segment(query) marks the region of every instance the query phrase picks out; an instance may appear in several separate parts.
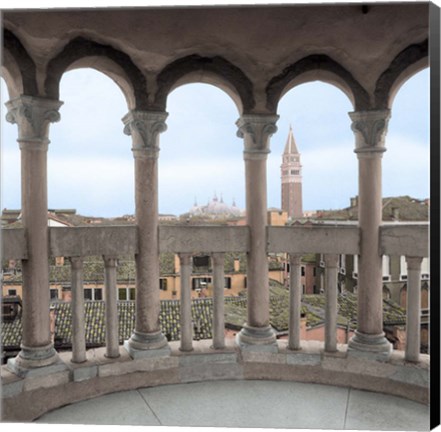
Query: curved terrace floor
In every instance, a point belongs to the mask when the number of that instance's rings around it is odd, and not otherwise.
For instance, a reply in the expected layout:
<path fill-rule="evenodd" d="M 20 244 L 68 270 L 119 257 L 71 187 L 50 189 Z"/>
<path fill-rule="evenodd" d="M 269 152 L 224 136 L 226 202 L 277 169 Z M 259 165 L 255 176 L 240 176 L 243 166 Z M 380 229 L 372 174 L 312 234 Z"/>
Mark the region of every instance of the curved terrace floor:
<path fill-rule="evenodd" d="M 36 421 L 40 423 L 173 426 L 236 427 L 265 428 L 389 430 L 429 430 L 429 408 L 424 405 L 394 396 L 326 385 L 288 382 L 249 380 L 251 381 L 216 381 L 163 386 L 115 393 L 69 405 L 45 414 Z"/>

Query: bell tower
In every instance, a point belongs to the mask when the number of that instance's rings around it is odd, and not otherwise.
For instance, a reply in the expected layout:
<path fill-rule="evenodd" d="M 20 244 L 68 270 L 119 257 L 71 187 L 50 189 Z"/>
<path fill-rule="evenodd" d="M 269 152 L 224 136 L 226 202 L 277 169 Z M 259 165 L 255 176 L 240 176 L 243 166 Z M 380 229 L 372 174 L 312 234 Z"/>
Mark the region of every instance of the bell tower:
<path fill-rule="evenodd" d="M 296 219 L 303 217 L 302 198 L 302 177 L 300 157 L 294 138 L 291 125 L 282 158 L 281 173 L 281 184 L 282 206 L 282 210 L 287 212 L 289 218 Z"/>

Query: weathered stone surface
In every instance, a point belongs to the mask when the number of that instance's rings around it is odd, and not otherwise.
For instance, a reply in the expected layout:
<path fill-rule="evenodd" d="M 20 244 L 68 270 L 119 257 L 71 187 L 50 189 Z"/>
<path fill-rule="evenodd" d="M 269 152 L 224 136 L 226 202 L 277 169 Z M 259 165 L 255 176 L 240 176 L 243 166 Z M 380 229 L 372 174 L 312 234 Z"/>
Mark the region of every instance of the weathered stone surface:
<path fill-rule="evenodd" d="M 116 256 L 127 255 L 134 255 L 137 251 L 137 238 L 136 234 L 137 230 L 136 226 L 107 226 L 105 227 L 71 227 L 67 228 L 61 227 L 54 227 L 50 228 L 49 232 L 50 252 L 52 256 L 77 256 L 112 255 Z"/>
<path fill-rule="evenodd" d="M 241 357 L 243 362 L 246 363 L 250 362 L 251 363 L 256 362 L 261 363 L 284 364 L 286 363 L 286 354 L 279 354 L 274 352 L 256 351 L 251 351 L 247 350 L 241 352 Z"/>
<path fill-rule="evenodd" d="M 72 372 L 73 381 L 77 382 L 87 380 L 96 377 L 98 374 L 98 368 L 95 364 L 90 366 L 85 366 L 73 369 Z"/>
<path fill-rule="evenodd" d="M 296 365 L 316 365 L 320 364 L 320 355 L 314 354 L 307 354 L 300 352 L 297 353 L 287 354 L 286 359 L 287 364 Z"/>
<path fill-rule="evenodd" d="M 101 377 L 122 375 L 142 371 L 153 371 L 173 368 L 179 366 L 179 360 L 174 357 L 146 357 L 144 358 L 115 362 L 100 365 L 98 369 L 98 375 Z"/>
<path fill-rule="evenodd" d="M 24 390 L 25 392 L 34 390 L 38 389 L 56 387 L 68 383 L 70 380 L 70 371 L 65 370 L 67 371 L 57 372 L 46 375 L 33 376 L 26 379 L 24 383 Z"/>
<path fill-rule="evenodd" d="M 286 252 L 294 254 L 303 253 L 328 253 L 355 254 L 359 254 L 359 229 L 355 226 L 292 226 L 288 227 L 268 227 L 268 253 L 281 252 Z"/>
<path fill-rule="evenodd" d="M 1 229 L 1 239 L 2 255 L 3 259 L 27 259 L 27 244 L 24 229 L 22 228 L 17 228 L 13 229 Z"/>
<path fill-rule="evenodd" d="M 185 367 L 190 366 L 194 366 L 206 364 L 233 364 L 237 363 L 237 357 L 236 353 L 209 353 L 207 354 L 200 354 L 188 356 L 189 355 L 183 355 L 175 358 L 179 358 L 179 366 Z"/>
<path fill-rule="evenodd" d="M 180 367 L 179 372 L 180 382 L 192 382 L 210 380 L 237 379 L 243 379 L 243 366 L 236 364 L 225 364 L 219 363 L 217 364 L 200 364 L 192 366 Z"/>
<path fill-rule="evenodd" d="M 249 232 L 247 227 L 230 227 L 208 226 L 199 227 L 197 226 L 160 226 L 159 230 L 160 248 L 161 252 L 190 253 L 207 252 L 213 253 L 216 252 L 244 252 L 248 251 L 249 237 Z"/>
<path fill-rule="evenodd" d="M 429 224 L 410 224 L 400 224 L 384 225 L 380 227 L 381 237 L 381 254 L 402 256 L 405 255 L 415 257 L 427 257 L 429 253 Z"/>

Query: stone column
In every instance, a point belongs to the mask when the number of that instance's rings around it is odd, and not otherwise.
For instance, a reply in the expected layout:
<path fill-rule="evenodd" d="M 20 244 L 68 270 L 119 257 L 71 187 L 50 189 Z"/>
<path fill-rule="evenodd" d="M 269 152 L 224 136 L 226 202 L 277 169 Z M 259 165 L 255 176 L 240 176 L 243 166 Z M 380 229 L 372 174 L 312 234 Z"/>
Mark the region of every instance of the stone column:
<path fill-rule="evenodd" d="M 86 361 L 86 349 L 85 326 L 84 292 L 83 283 L 83 257 L 71 257 L 71 272 L 72 310 L 72 362 L 77 363 L 81 363 Z"/>
<path fill-rule="evenodd" d="M 160 314 L 159 267 L 158 200 L 158 173 L 159 133 L 166 130 L 165 120 L 167 116 L 165 112 L 131 111 L 122 119 L 125 125 L 124 133 L 132 136 L 132 147 L 135 163 L 135 213 L 138 232 L 138 252 L 135 257 L 136 265 L 136 320 L 134 333 L 124 346 L 132 358 L 151 356 L 167 355 L 170 351 L 167 341 L 160 328 L 159 318 Z"/>
<path fill-rule="evenodd" d="M 382 271 L 382 258 L 380 254 L 380 227 L 382 219 L 382 155 L 385 150 L 384 141 L 390 116 L 390 110 L 364 111 L 354 112 L 349 114 L 353 122 L 352 127 L 356 140 L 356 152 L 359 162 L 359 226 L 361 239 L 358 266 L 358 314 L 357 329 L 354 336 L 348 343 L 349 354 L 383 360 L 388 358 L 391 352 L 391 345 L 384 336 L 383 329 Z"/>
<path fill-rule="evenodd" d="M 324 257 L 326 267 L 325 270 L 326 280 L 325 295 L 326 299 L 325 320 L 325 352 L 337 352 L 337 323 L 338 303 L 337 299 L 338 291 L 338 261 L 339 257 L 338 254 L 326 254 Z"/>
<path fill-rule="evenodd" d="M 269 323 L 269 288 L 266 227 L 267 223 L 267 195 L 266 162 L 269 151 L 269 138 L 277 129 L 275 125 L 278 115 L 244 115 L 237 121 L 238 131 L 238 136 L 244 138 L 244 151 L 246 186 L 246 214 L 250 237 L 250 249 L 247 255 L 247 293 L 248 299 L 247 322 L 237 337 L 237 342 L 242 349 L 277 351 L 277 346 L 275 334 Z"/>
<path fill-rule="evenodd" d="M 410 257 L 406 256 L 407 266 L 407 273 L 408 277 L 407 282 L 406 310 L 407 314 L 405 359 L 411 362 L 418 362 L 420 356 L 421 322 L 421 269 L 422 257 Z"/>
<path fill-rule="evenodd" d="M 224 305 L 224 290 L 225 282 L 224 259 L 224 253 L 212 253 L 213 269 L 214 288 L 213 299 L 213 349 L 221 349 L 225 347 L 225 328 Z"/>
<path fill-rule="evenodd" d="M 289 311 L 289 323 L 288 348 L 291 350 L 301 350 L 300 338 L 301 316 L 301 299 L 302 295 L 301 272 L 301 255 L 289 254 L 290 273 L 289 282 L 290 282 Z"/>
<path fill-rule="evenodd" d="M 189 352 L 193 350 L 192 342 L 193 338 L 193 333 L 191 309 L 191 287 L 192 255 L 188 253 L 179 253 L 180 263 L 180 277 L 181 281 L 180 300 L 180 351 Z"/>
<path fill-rule="evenodd" d="M 117 275 L 116 271 L 117 263 L 117 256 L 105 256 L 103 257 L 105 269 L 105 306 L 106 328 L 106 357 L 111 358 L 116 358 L 120 356 L 119 349 L 119 329 L 117 305 Z"/>
<path fill-rule="evenodd" d="M 21 96 L 6 103 L 8 111 L 6 118 L 9 122 L 18 124 L 18 141 L 21 153 L 22 221 L 27 241 L 27 259 L 22 262 L 23 276 L 23 307 L 22 326 L 23 324 L 21 350 L 17 357 L 8 362 L 9 368 L 15 373 L 23 376 L 28 374 L 34 368 L 53 365 L 60 362 L 51 341 L 49 312 L 50 296 L 49 284 L 48 243 L 47 173 L 47 153 L 49 141 L 48 136 L 50 123 L 59 121 L 60 117 L 58 110 L 62 104 L 60 101 L 28 96 Z"/>

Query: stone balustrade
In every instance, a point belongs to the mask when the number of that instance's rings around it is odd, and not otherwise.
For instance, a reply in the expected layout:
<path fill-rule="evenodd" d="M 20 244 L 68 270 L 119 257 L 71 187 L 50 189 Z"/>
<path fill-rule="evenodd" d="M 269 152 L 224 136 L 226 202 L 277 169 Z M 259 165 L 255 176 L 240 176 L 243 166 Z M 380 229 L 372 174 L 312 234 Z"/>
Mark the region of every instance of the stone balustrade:
<path fill-rule="evenodd" d="M 275 378 L 274 373 L 268 371 L 271 365 L 283 366 L 287 380 L 302 380 L 351 386 L 351 380 L 364 362 L 371 362 L 365 371 L 354 381 L 357 388 L 366 388 L 404 396 L 427 403 L 428 375 L 428 356 L 419 354 L 420 303 L 419 296 L 422 257 L 428 256 L 428 224 L 389 224 L 381 226 L 380 235 L 381 254 L 406 256 L 408 267 L 407 344 L 405 352 L 394 352 L 387 363 L 351 357 L 347 345 L 337 345 L 337 278 L 339 254 L 359 255 L 359 228 L 355 225 L 329 225 L 315 226 L 266 227 L 267 253 L 287 253 L 291 267 L 289 325 L 288 341 L 277 341 L 270 351 L 266 345 L 250 349 L 224 339 L 224 305 L 223 292 L 224 270 L 224 252 L 249 252 L 250 238 L 249 227 L 211 226 L 159 226 L 159 252 L 176 252 L 180 258 L 181 278 L 181 337 L 179 343 L 170 343 L 171 352 L 161 351 L 161 366 L 153 357 L 137 358 L 118 344 L 118 332 L 116 270 L 118 256 L 138 254 L 137 226 L 78 227 L 74 228 L 49 227 L 49 255 L 70 257 L 72 273 L 72 353 L 60 353 L 60 362 L 66 365 L 65 370 L 58 368 L 41 375 L 33 372 L 22 376 L 13 373 L 2 365 L 4 409 L 4 418 L 17 420 L 34 418 L 45 411 L 45 407 L 33 408 L 26 413 L 13 408 L 45 388 L 51 388 L 53 395 L 58 394 L 60 385 L 74 385 L 90 380 L 98 382 L 95 393 L 85 392 L 84 398 L 113 391 L 106 381 L 111 375 L 115 380 L 147 369 L 159 376 L 169 368 L 174 372 L 178 367 L 178 377 L 170 382 L 186 382 L 185 375 L 190 367 L 197 368 L 193 380 L 232 378 Z M 300 269 L 301 255 L 312 252 L 324 254 L 326 290 L 325 323 L 325 344 L 302 341 L 300 337 L 300 302 L 301 298 Z M 105 265 L 106 347 L 100 351 L 100 359 L 94 357 L 98 351 L 86 351 L 82 271 L 84 258 L 91 255 L 102 255 Z M 192 256 L 202 252 L 211 255 L 213 262 L 214 295 L 213 324 L 213 341 L 193 342 L 191 315 L 191 277 Z M 23 229 L 2 229 L 3 258 L 26 260 L 26 237 Z M 63 396 L 60 400 L 65 403 L 82 398 L 76 389 L 71 397 Z M 307 365 L 312 375 L 303 378 L 300 373 Z M 156 385 L 168 382 L 156 377 Z M 60 405 L 50 403 L 46 409 Z M 375 377 L 375 385 L 368 377 Z"/>

